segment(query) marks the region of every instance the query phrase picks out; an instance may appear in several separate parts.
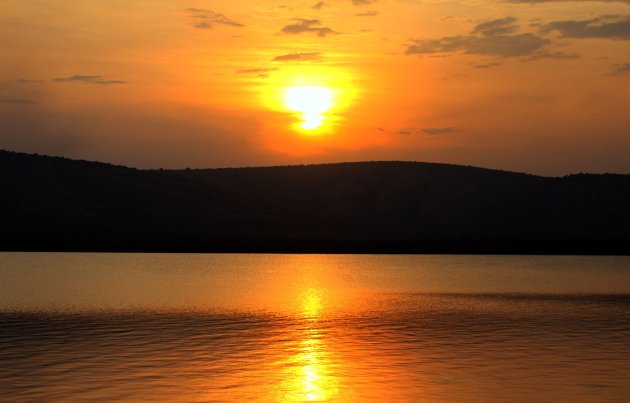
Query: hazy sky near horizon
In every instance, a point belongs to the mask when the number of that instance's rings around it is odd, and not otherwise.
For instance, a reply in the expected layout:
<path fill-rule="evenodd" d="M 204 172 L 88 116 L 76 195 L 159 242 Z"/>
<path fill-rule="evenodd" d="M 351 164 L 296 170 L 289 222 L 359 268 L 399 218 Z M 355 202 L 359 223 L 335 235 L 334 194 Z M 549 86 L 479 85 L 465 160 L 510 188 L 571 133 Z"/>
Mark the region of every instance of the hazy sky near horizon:
<path fill-rule="evenodd" d="M 371 160 L 408 160 L 457 163 L 551 175 L 588 171 L 630 173 L 630 0 L 606 1 L 490 0 L 338 0 L 220 1 L 198 0 L 0 0 L 0 148 L 155 168 L 247 166 Z M 292 88 L 299 101 L 308 97 L 307 106 L 291 105 Z M 311 118 L 317 128 L 301 128 Z"/>

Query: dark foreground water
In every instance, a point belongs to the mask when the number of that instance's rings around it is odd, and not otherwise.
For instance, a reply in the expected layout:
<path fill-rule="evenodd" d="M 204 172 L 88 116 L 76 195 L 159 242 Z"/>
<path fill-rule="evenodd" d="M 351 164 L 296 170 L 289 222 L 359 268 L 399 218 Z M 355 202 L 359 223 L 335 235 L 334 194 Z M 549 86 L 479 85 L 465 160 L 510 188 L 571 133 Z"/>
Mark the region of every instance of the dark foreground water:
<path fill-rule="evenodd" d="M 0 402 L 137 401 L 209 402 L 240 401 L 381 401 L 526 401 L 630 401 L 630 257 L 425 256 L 306 255 L 15 254 L 0 254 Z"/>

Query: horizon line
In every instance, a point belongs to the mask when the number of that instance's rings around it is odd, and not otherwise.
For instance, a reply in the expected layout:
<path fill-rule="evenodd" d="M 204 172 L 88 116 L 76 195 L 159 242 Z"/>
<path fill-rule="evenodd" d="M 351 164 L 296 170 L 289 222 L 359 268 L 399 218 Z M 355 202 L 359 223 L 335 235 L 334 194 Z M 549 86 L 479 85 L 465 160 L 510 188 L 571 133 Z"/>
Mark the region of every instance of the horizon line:
<path fill-rule="evenodd" d="M 0 152 L 12 154 L 19 154 L 33 157 L 54 158 L 77 162 L 82 162 L 98 164 L 141 171 L 196 171 L 242 169 L 262 169 L 285 168 L 293 168 L 338 165 L 361 164 L 395 163 L 404 164 L 418 164 L 433 165 L 450 166 L 500 172 L 539 177 L 544 178 L 559 178 L 577 175 L 630 175 L 630 173 L 617 173 L 611 172 L 595 173 L 583 171 L 561 175 L 544 175 L 526 172 L 497 168 L 489 168 L 480 166 L 445 162 L 420 161 L 416 160 L 376 160 L 342 161 L 334 162 L 291 164 L 247 166 L 230 166 L 214 167 L 194 168 L 190 167 L 172 168 L 156 167 L 158 168 L 140 168 L 133 166 L 103 161 L 69 157 L 61 155 L 42 154 L 35 152 L 29 152 L 17 151 L 4 148 L 0 148 Z"/>

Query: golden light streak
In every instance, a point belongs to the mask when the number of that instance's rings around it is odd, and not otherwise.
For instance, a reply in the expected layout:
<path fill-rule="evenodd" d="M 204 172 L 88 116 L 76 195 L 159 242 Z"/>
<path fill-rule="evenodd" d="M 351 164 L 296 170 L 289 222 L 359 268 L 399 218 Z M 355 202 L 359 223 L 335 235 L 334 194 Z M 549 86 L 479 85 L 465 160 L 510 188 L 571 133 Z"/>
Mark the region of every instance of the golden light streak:
<path fill-rule="evenodd" d="M 299 352 L 288 360 L 288 367 L 284 383 L 286 392 L 281 401 L 287 402 L 306 401 L 328 401 L 338 395 L 339 391 L 338 380 L 334 373 L 334 368 L 329 357 L 330 353 L 327 349 L 326 343 L 321 332 L 315 325 L 323 308 L 321 293 L 313 289 L 308 289 L 303 293 L 302 310 L 303 318 L 311 325 L 303 331 L 303 339 L 300 343 Z"/>

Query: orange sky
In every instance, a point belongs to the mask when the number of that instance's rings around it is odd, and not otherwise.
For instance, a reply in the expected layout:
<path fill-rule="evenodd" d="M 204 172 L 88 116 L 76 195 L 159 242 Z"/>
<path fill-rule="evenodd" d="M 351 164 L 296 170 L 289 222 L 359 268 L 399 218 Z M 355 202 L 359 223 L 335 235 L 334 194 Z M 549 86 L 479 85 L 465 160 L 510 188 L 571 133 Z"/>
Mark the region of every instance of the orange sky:
<path fill-rule="evenodd" d="M 371 0 L 288 1 L 55 0 L 4 0 L 0 20 L 0 148 L 96 160 L 141 167 L 219 167 L 394 159 L 457 163 L 553 175 L 584 171 L 630 173 L 630 1 L 465 0 L 461 1 Z M 322 113 L 322 125 L 313 130 L 299 129 L 302 114 L 286 106 L 285 93 L 290 87 L 321 87 L 332 94 L 332 107 Z"/>

